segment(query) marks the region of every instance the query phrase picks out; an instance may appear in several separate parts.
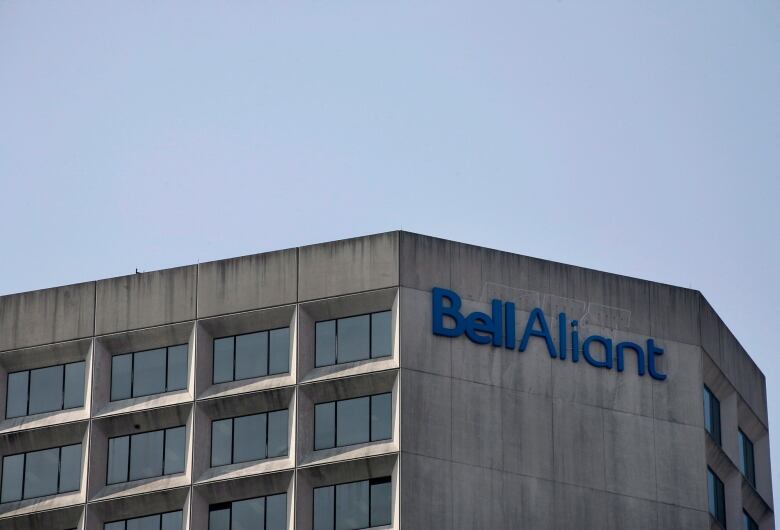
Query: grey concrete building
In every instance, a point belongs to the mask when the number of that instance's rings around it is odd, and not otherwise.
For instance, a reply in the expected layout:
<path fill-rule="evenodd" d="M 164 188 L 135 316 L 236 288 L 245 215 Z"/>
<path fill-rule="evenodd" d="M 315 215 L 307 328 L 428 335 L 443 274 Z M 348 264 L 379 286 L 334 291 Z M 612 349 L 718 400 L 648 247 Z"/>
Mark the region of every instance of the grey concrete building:
<path fill-rule="evenodd" d="M 774 529 L 765 377 L 702 295 L 696 291 L 405 232 L 388 233 L 0 297 L 0 483 L 0 529 L 197 530 L 376 528 L 433 529 Z"/>

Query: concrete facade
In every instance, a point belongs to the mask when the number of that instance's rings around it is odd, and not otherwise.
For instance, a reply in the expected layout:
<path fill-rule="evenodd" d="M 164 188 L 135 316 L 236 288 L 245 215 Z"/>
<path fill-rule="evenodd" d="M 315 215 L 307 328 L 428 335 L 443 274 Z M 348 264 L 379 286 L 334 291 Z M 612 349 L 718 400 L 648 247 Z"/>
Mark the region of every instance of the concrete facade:
<path fill-rule="evenodd" d="M 707 467 L 725 483 L 727 528 L 740 529 L 743 509 L 765 530 L 774 529 L 765 378 L 700 292 L 405 232 L 393 232 L 166 270 L 0 297 L 0 393 L 4 404 L 8 372 L 79 360 L 87 361 L 85 407 L 0 421 L 0 456 L 82 441 L 84 453 L 80 492 L 0 504 L 0 529 L 97 530 L 107 521 L 183 509 L 185 528 L 207 530 L 209 504 L 287 491 L 288 529 L 312 529 L 312 490 L 318 486 L 388 476 L 392 478 L 392 524 L 387 529 L 617 529 L 680 530 L 722 528 L 708 513 Z M 628 359 L 624 373 L 550 358 L 542 340 L 532 340 L 524 352 L 432 334 L 432 288 L 455 290 L 463 300 L 463 312 L 490 312 L 490 301 L 496 299 L 515 302 L 517 338 L 533 308 L 541 308 L 551 321 L 561 311 L 579 320 L 582 336 L 596 334 L 641 344 L 651 337 L 665 350 L 657 365 L 668 377 L 664 382 L 637 375 L 636 359 Z M 187 453 L 185 473 L 112 485 L 106 485 L 107 441 L 110 436 L 186 424 Z M 210 469 L 210 421 L 282 408 L 290 411 L 289 456 Z M 392 391 L 392 440 L 317 451 L 313 447 L 313 407 L 314 403 Z M 115 402 L 109 401 L 110 359 L 114 355 L 187 342 L 189 371 L 187 389 Z M 290 326 L 290 373 L 212 385 L 213 338 L 274 328 Z M 314 322 L 384 310 L 391 310 L 393 343 L 390 357 L 315 368 Z M 716 444 L 704 429 L 702 390 L 706 384 L 721 404 L 722 444 Z M 739 471 L 738 429 L 754 442 L 756 483 L 753 487 Z"/>

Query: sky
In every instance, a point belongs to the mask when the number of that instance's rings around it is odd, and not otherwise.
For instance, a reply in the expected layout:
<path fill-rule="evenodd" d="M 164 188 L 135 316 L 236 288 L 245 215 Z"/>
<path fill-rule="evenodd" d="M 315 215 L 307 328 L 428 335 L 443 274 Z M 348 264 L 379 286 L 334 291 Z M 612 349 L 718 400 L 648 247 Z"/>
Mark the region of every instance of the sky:
<path fill-rule="evenodd" d="M 777 363 L 777 302 L 780 296 L 780 3 L 773 1 L 471 1 L 165 1 L 0 0 L 0 295 L 396 229 L 407 230 L 701 290 L 766 375 L 771 426 L 780 426 L 780 367 Z M 780 434 L 772 438 L 776 500 L 780 498 Z"/>

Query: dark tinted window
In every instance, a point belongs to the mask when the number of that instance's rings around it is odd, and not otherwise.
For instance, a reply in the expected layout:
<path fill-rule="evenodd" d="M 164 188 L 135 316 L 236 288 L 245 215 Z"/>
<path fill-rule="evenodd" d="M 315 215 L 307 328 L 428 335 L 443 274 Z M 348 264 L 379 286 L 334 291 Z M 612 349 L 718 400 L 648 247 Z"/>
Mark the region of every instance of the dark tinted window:
<path fill-rule="evenodd" d="M 107 480 L 108 484 L 123 482 L 183 472 L 185 455 L 185 426 L 153 431 L 118 437 L 109 439 Z"/>
<path fill-rule="evenodd" d="M 124 520 L 110 522 L 104 524 L 104 530 L 182 530 L 182 511 L 169 512 L 162 514 L 158 514 L 133 518 Z"/>
<path fill-rule="evenodd" d="M 392 354 L 392 335 L 391 314 L 390 310 L 370 314 L 347 317 L 333 320 L 317 322 L 315 326 L 315 363 L 317 367 L 387 356 Z"/>
<path fill-rule="evenodd" d="M 211 463 L 212 467 L 234 463 L 259 460 L 288 455 L 288 411 L 284 409 L 271 412 L 212 421 L 212 444 Z"/>
<path fill-rule="evenodd" d="M 33 498 L 78 490 L 80 486 L 81 468 L 81 443 L 70 446 L 60 447 L 7 456 L 3 460 L 2 491 L 0 495 L 2 502 Z"/>
<path fill-rule="evenodd" d="M 725 518 L 725 507 L 724 486 L 722 481 L 716 476 L 712 470 L 708 468 L 707 473 L 708 499 L 708 509 L 710 514 L 725 528 L 726 523 Z"/>
<path fill-rule="evenodd" d="M 8 418 L 17 417 L 79 407 L 83 407 L 85 387 L 84 380 L 85 361 L 78 362 L 12 373 L 8 374 L 6 416 Z"/>
<path fill-rule="evenodd" d="M 188 345 L 180 345 L 119 355 L 112 357 L 111 401 L 187 389 Z"/>
<path fill-rule="evenodd" d="M 289 373 L 289 356 L 290 344 L 289 327 L 214 339 L 213 358 L 213 383 L 219 383 L 285 373 Z"/>
<path fill-rule="evenodd" d="M 317 450 L 368 442 L 388 439 L 392 438 L 392 393 L 376 395 L 317 404 L 315 406 L 315 430 L 314 449 Z"/>
<path fill-rule="evenodd" d="M 287 510 L 286 493 L 275 495 L 241 500 L 209 506 L 209 530 L 287 530 Z"/>
<path fill-rule="evenodd" d="M 745 477 L 752 486 L 755 487 L 755 475 L 754 452 L 753 444 L 743 431 L 739 430 L 738 433 L 740 457 L 740 470 Z"/>
<path fill-rule="evenodd" d="M 759 529 L 758 525 L 747 513 L 743 511 L 742 520 L 742 526 L 743 530 L 757 530 Z"/>
<path fill-rule="evenodd" d="M 705 385 L 704 390 L 704 410 L 705 428 L 715 442 L 719 445 L 721 445 L 721 431 L 720 410 L 720 406 L 719 402 L 712 392 Z"/>
<path fill-rule="evenodd" d="M 323 487 L 314 489 L 314 501 L 313 526 L 314 530 L 355 530 L 391 524 L 391 487 L 390 478 L 381 478 Z"/>

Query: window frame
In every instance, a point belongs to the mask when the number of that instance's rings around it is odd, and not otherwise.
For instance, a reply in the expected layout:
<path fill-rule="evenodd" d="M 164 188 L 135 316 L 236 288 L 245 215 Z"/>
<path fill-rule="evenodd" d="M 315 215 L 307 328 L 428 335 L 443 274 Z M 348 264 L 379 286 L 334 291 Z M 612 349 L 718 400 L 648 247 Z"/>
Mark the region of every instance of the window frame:
<path fill-rule="evenodd" d="M 82 478 L 84 461 L 83 446 L 83 442 L 78 442 L 73 444 L 69 444 L 24 452 L 4 455 L 0 462 L 0 474 L 4 466 L 5 458 L 21 455 L 23 456 L 22 463 L 22 472 L 21 495 L 20 499 L 5 501 L 3 504 L 47 497 L 80 491 L 82 486 Z M 57 491 L 54 493 L 29 497 L 25 497 L 24 493 L 27 476 L 26 468 L 27 458 L 27 454 L 50 450 L 52 449 L 58 449 Z M 79 480 L 78 479 L 79 488 L 66 491 L 59 491 L 61 486 L 62 456 L 62 448 L 81 446 L 81 460 Z M 0 485 L 3 478 L 0 475 Z"/>
<path fill-rule="evenodd" d="M 726 517 L 725 494 L 725 486 L 723 482 L 715 472 L 707 465 L 708 479 L 707 489 L 708 497 L 708 512 L 712 518 L 718 522 L 725 530 L 726 527 Z M 715 488 L 714 497 L 715 495 L 715 510 L 717 512 L 713 514 L 709 509 L 709 498 L 710 494 L 709 481 L 710 474 L 714 479 L 713 483 Z"/>
<path fill-rule="evenodd" d="M 373 319 L 376 314 L 390 313 L 392 316 L 392 309 L 377 311 L 343 316 L 324 320 L 316 321 L 314 325 L 315 330 L 314 351 L 314 368 L 320 368 L 330 366 L 335 366 L 341 364 L 345 364 L 389 357 L 393 356 L 392 347 L 389 354 L 385 355 L 379 355 L 375 356 L 373 353 Z M 339 321 L 345 319 L 357 317 L 369 316 L 369 340 L 368 338 L 369 348 L 368 357 L 364 359 L 359 359 L 347 361 L 339 361 L 338 337 L 339 333 Z M 317 346 L 316 333 L 317 325 L 322 323 L 335 322 L 335 362 L 330 364 L 317 364 Z M 391 327 L 390 334 L 392 339 L 392 317 L 390 323 Z"/>
<path fill-rule="evenodd" d="M 86 359 L 65 363 L 43 366 L 10 372 L 6 373 L 6 396 L 5 419 L 9 419 L 22 418 L 40 414 L 44 414 L 68 410 L 74 410 L 85 407 L 86 403 L 86 382 L 87 376 L 86 372 L 87 368 L 86 363 Z M 38 412 L 31 415 L 29 411 L 31 387 L 30 389 L 31 375 L 32 371 L 58 367 L 62 366 L 62 403 L 61 408 L 50 411 L 42 412 Z M 65 407 L 66 381 L 66 366 L 77 364 L 84 363 L 84 386 L 82 389 L 82 402 L 81 406 Z M 21 373 L 27 373 L 27 387 L 25 408 L 26 414 L 17 416 L 9 416 L 8 411 L 9 401 L 8 396 L 9 380 L 12 375 Z"/>
<path fill-rule="evenodd" d="M 359 396 L 337 400 L 332 400 L 314 404 L 313 451 L 319 451 L 347 447 L 363 444 L 393 440 L 392 424 L 393 420 L 392 407 L 392 399 L 393 393 L 391 391 L 363 396 Z M 338 443 L 338 403 L 355 399 L 361 399 L 364 398 L 369 398 L 368 428 L 369 438 L 367 442 L 358 442 L 340 445 Z M 390 417 L 391 426 L 390 431 L 390 437 L 374 440 L 373 437 L 373 423 L 371 420 L 373 408 L 374 397 L 381 396 L 390 395 L 391 412 Z M 334 403 L 334 445 L 331 447 L 316 448 L 317 433 L 316 409 L 318 405 L 325 405 Z"/>
<path fill-rule="evenodd" d="M 704 405 L 709 409 L 709 413 L 713 424 L 713 430 L 716 430 L 716 433 L 711 432 L 706 421 L 706 414 L 704 424 L 705 430 L 713 441 L 719 446 L 722 446 L 722 428 L 720 406 L 720 401 L 706 384 L 703 385 L 706 400 Z M 717 415 L 712 414 L 714 409 L 717 409 Z M 714 403 L 716 407 L 712 407 Z"/>
<path fill-rule="evenodd" d="M 186 425 L 181 425 L 152 430 L 109 437 L 107 440 L 106 467 L 106 485 L 126 484 L 142 480 L 146 480 L 175 475 L 181 473 L 186 473 L 187 440 L 186 433 Z M 162 474 L 154 476 L 135 479 L 130 479 L 130 474 L 132 454 L 132 437 L 147 434 L 154 433 L 163 431 L 162 451 Z M 165 450 L 168 430 L 178 429 L 184 427 L 185 431 L 183 454 L 184 456 L 184 470 L 174 473 L 165 474 Z M 109 482 L 110 463 L 110 441 L 116 439 L 123 438 L 128 437 L 128 445 L 126 471 L 128 479 L 124 481 L 114 482 Z"/>
<path fill-rule="evenodd" d="M 280 409 L 253 413 L 211 420 L 211 443 L 212 445 L 209 457 L 209 467 L 212 468 L 244 463 L 251 462 L 258 462 L 276 458 L 284 458 L 289 457 L 290 448 L 289 437 L 287 435 L 287 448 L 284 454 L 271 457 L 268 456 L 269 422 L 268 417 L 271 413 L 287 411 L 287 433 L 289 434 L 289 425 L 290 419 L 289 408 Z M 264 414 L 266 415 L 265 441 L 266 455 L 263 459 L 240 461 L 236 462 L 234 459 L 234 419 L 259 415 Z M 230 455 L 230 463 L 213 466 L 213 422 L 231 420 Z"/>
<path fill-rule="evenodd" d="M 741 428 L 738 431 L 738 443 L 740 454 L 739 468 L 742 475 L 754 489 L 756 486 L 755 459 L 755 449 L 752 441 L 744 432 Z M 749 463 L 745 461 L 749 453 Z M 748 452 L 745 451 L 746 448 L 750 448 Z"/>
<path fill-rule="evenodd" d="M 744 530 L 745 524 L 747 522 L 747 530 L 759 530 L 758 523 L 748 514 L 746 510 L 742 509 L 742 525 Z"/>
<path fill-rule="evenodd" d="M 124 528 L 126 530 L 128 521 L 149 517 L 155 515 L 159 517 L 159 528 L 162 528 L 162 516 L 173 513 L 182 513 L 182 523 L 184 522 L 184 518 L 183 509 L 179 509 L 177 510 L 172 510 L 155 514 L 150 514 L 139 516 L 116 520 L 111 521 L 107 521 L 103 523 L 103 530 L 105 530 L 106 526 L 110 524 L 120 523 L 124 523 Z"/>
<path fill-rule="evenodd" d="M 373 524 L 371 510 L 372 485 L 388 483 L 391 484 L 390 509 L 390 522 L 382 525 L 388 524 L 392 525 L 393 514 L 392 489 L 392 476 L 387 476 L 335 483 L 312 488 L 312 528 L 314 525 L 315 508 L 314 493 L 317 489 L 333 487 L 333 529 L 337 528 L 336 524 L 337 516 L 337 487 L 339 486 L 359 483 L 364 482 L 368 482 L 368 503 L 367 507 L 368 514 L 369 526 L 353 530 L 367 530 L 378 526 Z"/>
<path fill-rule="evenodd" d="M 178 391 L 187 390 L 189 386 L 189 365 L 190 367 L 189 343 L 180 343 L 171 345 L 130 352 L 115 354 L 111 356 L 111 360 L 110 371 L 112 375 L 110 379 L 109 394 L 109 402 L 113 403 L 125 400 L 170 393 Z M 164 377 L 165 391 L 148 394 L 134 395 L 135 371 L 135 358 L 136 354 L 165 349 L 165 370 Z M 187 348 L 187 359 L 186 384 L 184 388 L 168 389 L 168 377 L 170 360 L 169 349 L 184 346 Z M 115 357 L 131 355 L 130 374 L 130 396 L 116 399 L 111 398 L 114 385 L 113 370 Z"/>
<path fill-rule="evenodd" d="M 290 326 L 283 326 L 269 329 L 264 329 L 248 332 L 212 338 L 212 371 L 211 384 L 213 385 L 230 383 L 234 382 L 286 374 L 290 373 L 291 366 L 289 337 L 291 337 Z M 266 360 L 266 374 L 264 375 L 236 378 L 236 340 L 238 337 L 266 332 L 267 359 Z M 214 345 L 217 340 L 229 339 L 232 338 L 232 379 L 228 381 L 215 382 L 214 377 L 216 365 L 216 359 L 214 353 L 215 350 Z M 270 346 L 271 336 L 271 332 L 284 329 L 288 330 L 287 369 L 285 372 L 279 372 L 271 373 L 270 369 L 271 365 L 271 351 Z"/>
<path fill-rule="evenodd" d="M 212 511 L 228 509 L 230 513 L 228 529 L 232 530 L 232 503 L 258 499 L 263 499 L 264 505 L 264 514 L 263 528 L 267 528 L 268 519 L 267 498 L 281 495 L 285 495 L 285 507 L 287 506 L 287 491 L 253 497 L 237 499 L 229 501 L 211 504 L 208 506 L 209 518 L 210 523 L 210 515 Z M 285 522 L 289 523 L 287 510 L 285 509 Z"/>

